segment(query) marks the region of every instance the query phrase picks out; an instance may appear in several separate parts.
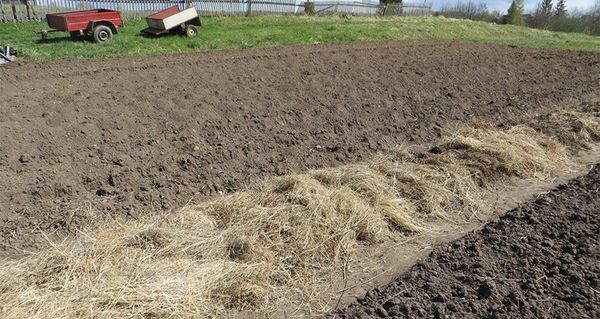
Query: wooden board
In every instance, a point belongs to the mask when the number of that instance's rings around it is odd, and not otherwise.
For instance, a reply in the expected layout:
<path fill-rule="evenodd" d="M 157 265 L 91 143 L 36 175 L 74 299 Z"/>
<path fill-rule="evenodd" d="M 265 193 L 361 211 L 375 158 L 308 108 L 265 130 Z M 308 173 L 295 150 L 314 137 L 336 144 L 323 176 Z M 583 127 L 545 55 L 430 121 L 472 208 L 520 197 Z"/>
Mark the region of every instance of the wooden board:
<path fill-rule="evenodd" d="M 166 18 L 163 21 L 165 28 L 166 29 L 170 29 L 176 26 L 198 17 L 198 13 L 194 7 L 193 7 L 182 11 L 176 14 Z"/>

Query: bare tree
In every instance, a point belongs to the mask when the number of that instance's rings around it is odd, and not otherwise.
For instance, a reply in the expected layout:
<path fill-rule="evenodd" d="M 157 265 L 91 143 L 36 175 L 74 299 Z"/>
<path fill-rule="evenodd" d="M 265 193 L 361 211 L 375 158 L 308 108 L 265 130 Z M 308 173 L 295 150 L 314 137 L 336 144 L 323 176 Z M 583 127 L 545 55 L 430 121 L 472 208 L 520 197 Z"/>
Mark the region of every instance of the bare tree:
<path fill-rule="evenodd" d="M 588 26 L 589 24 L 589 33 L 592 34 L 596 35 L 600 35 L 600 0 L 596 0 L 594 5 L 591 11 Z"/>
<path fill-rule="evenodd" d="M 585 33 L 595 35 L 600 35 L 600 0 L 594 0 L 594 5 L 589 9 L 584 11 L 575 9 L 567 11 L 565 0 L 560 0 L 555 9 L 551 14 L 547 15 L 547 11 L 552 7 L 545 1 L 540 2 L 532 16 L 527 22 L 530 27 L 539 28 L 545 28 L 553 31 L 566 32 L 574 32 Z"/>
<path fill-rule="evenodd" d="M 565 0 L 559 0 L 556 7 L 555 13 L 554 16 L 560 19 L 561 18 L 565 18 L 567 14 L 567 12 Z"/>
<path fill-rule="evenodd" d="M 538 4 L 529 21 L 528 26 L 541 29 L 546 29 L 550 24 L 552 16 L 552 12 L 553 4 L 552 0 L 543 0 Z"/>
<path fill-rule="evenodd" d="M 440 12 L 443 16 L 451 18 L 463 19 L 478 20 L 491 22 L 496 20 L 500 14 L 496 12 L 489 12 L 487 6 L 484 2 L 480 2 L 472 0 L 469 0 L 465 2 L 459 0 L 453 3 L 447 3 L 442 6 Z"/>
<path fill-rule="evenodd" d="M 546 15 L 546 16 L 550 16 L 552 12 L 553 5 L 553 1 L 551 0 L 543 0 L 540 5 L 541 5 L 541 7 L 542 13 Z"/>

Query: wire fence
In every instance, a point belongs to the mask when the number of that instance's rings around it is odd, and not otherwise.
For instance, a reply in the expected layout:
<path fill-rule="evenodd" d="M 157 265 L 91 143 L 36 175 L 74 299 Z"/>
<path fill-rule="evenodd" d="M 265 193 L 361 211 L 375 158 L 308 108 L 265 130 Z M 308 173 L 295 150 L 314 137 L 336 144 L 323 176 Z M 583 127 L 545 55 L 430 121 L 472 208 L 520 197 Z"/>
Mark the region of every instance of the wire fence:
<path fill-rule="evenodd" d="M 0 0 L 0 23 L 10 23 L 26 21 L 44 21 L 46 14 L 67 11 L 93 9 L 111 9 L 121 11 L 125 20 L 141 19 L 154 12 L 176 5 L 183 9 L 191 6 L 195 7 L 201 16 L 221 16 L 279 14 L 334 14 L 364 16 L 418 16 L 431 15 L 431 4 L 419 3 L 402 3 L 385 5 L 370 1 L 360 2 L 350 0 L 305 2 L 301 0 Z"/>

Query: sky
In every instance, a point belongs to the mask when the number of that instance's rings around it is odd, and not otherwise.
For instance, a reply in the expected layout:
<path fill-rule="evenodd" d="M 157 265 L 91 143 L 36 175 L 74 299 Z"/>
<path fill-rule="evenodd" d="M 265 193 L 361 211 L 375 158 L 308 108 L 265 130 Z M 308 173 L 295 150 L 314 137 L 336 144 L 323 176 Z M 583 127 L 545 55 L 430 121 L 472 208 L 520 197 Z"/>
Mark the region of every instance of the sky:
<path fill-rule="evenodd" d="M 485 2 L 490 10 L 498 10 L 502 12 L 505 12 L 511 4 L 512 0 L 473 0 L 479 2 Z M 566 0 L 567 10 L 576 8 L 585 9 L 590 8 L 593 4 L 595 0 Z M 432 3 L 434 9 L 440 9 L 443 4 L 448 3 L 455 3 L 457 0 L 405 0 L 405 2 L 423 2 Z M 530 9 L 534 9 L 535 7 L 541 0 L 525 0 L 525 8 L 527 12 Z M 461 0 L 465 2 L 469 0 Z M 556 4 L 557 0 L 554 1 Z"/>

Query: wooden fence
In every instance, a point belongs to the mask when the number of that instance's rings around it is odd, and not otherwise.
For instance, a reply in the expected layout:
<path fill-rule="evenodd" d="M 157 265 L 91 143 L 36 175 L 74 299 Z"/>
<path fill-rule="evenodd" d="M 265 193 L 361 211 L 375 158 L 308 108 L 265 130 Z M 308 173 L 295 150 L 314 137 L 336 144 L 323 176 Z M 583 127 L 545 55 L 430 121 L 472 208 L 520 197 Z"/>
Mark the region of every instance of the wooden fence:
<path fill-rule="evenodd" d="M 47 13 L 98 8 L 121 10 L 124 20 L 140 19 L 151 13 L 177 4 L 182 8 L 194 6 L 202 16 L 229 15 L 288 14 L 304 14 L 304 0 L 0 0 L 0 23 L 28 21 L 43 21 Z M 431 4 L 411 3 L 381 5 L 376 2 L 358 2 L 350 0 L 343 1 L 320 1 L 312 2 L 315 14 L 342 14 L 364 16 L 422 16 L 431 14 Z"/>

